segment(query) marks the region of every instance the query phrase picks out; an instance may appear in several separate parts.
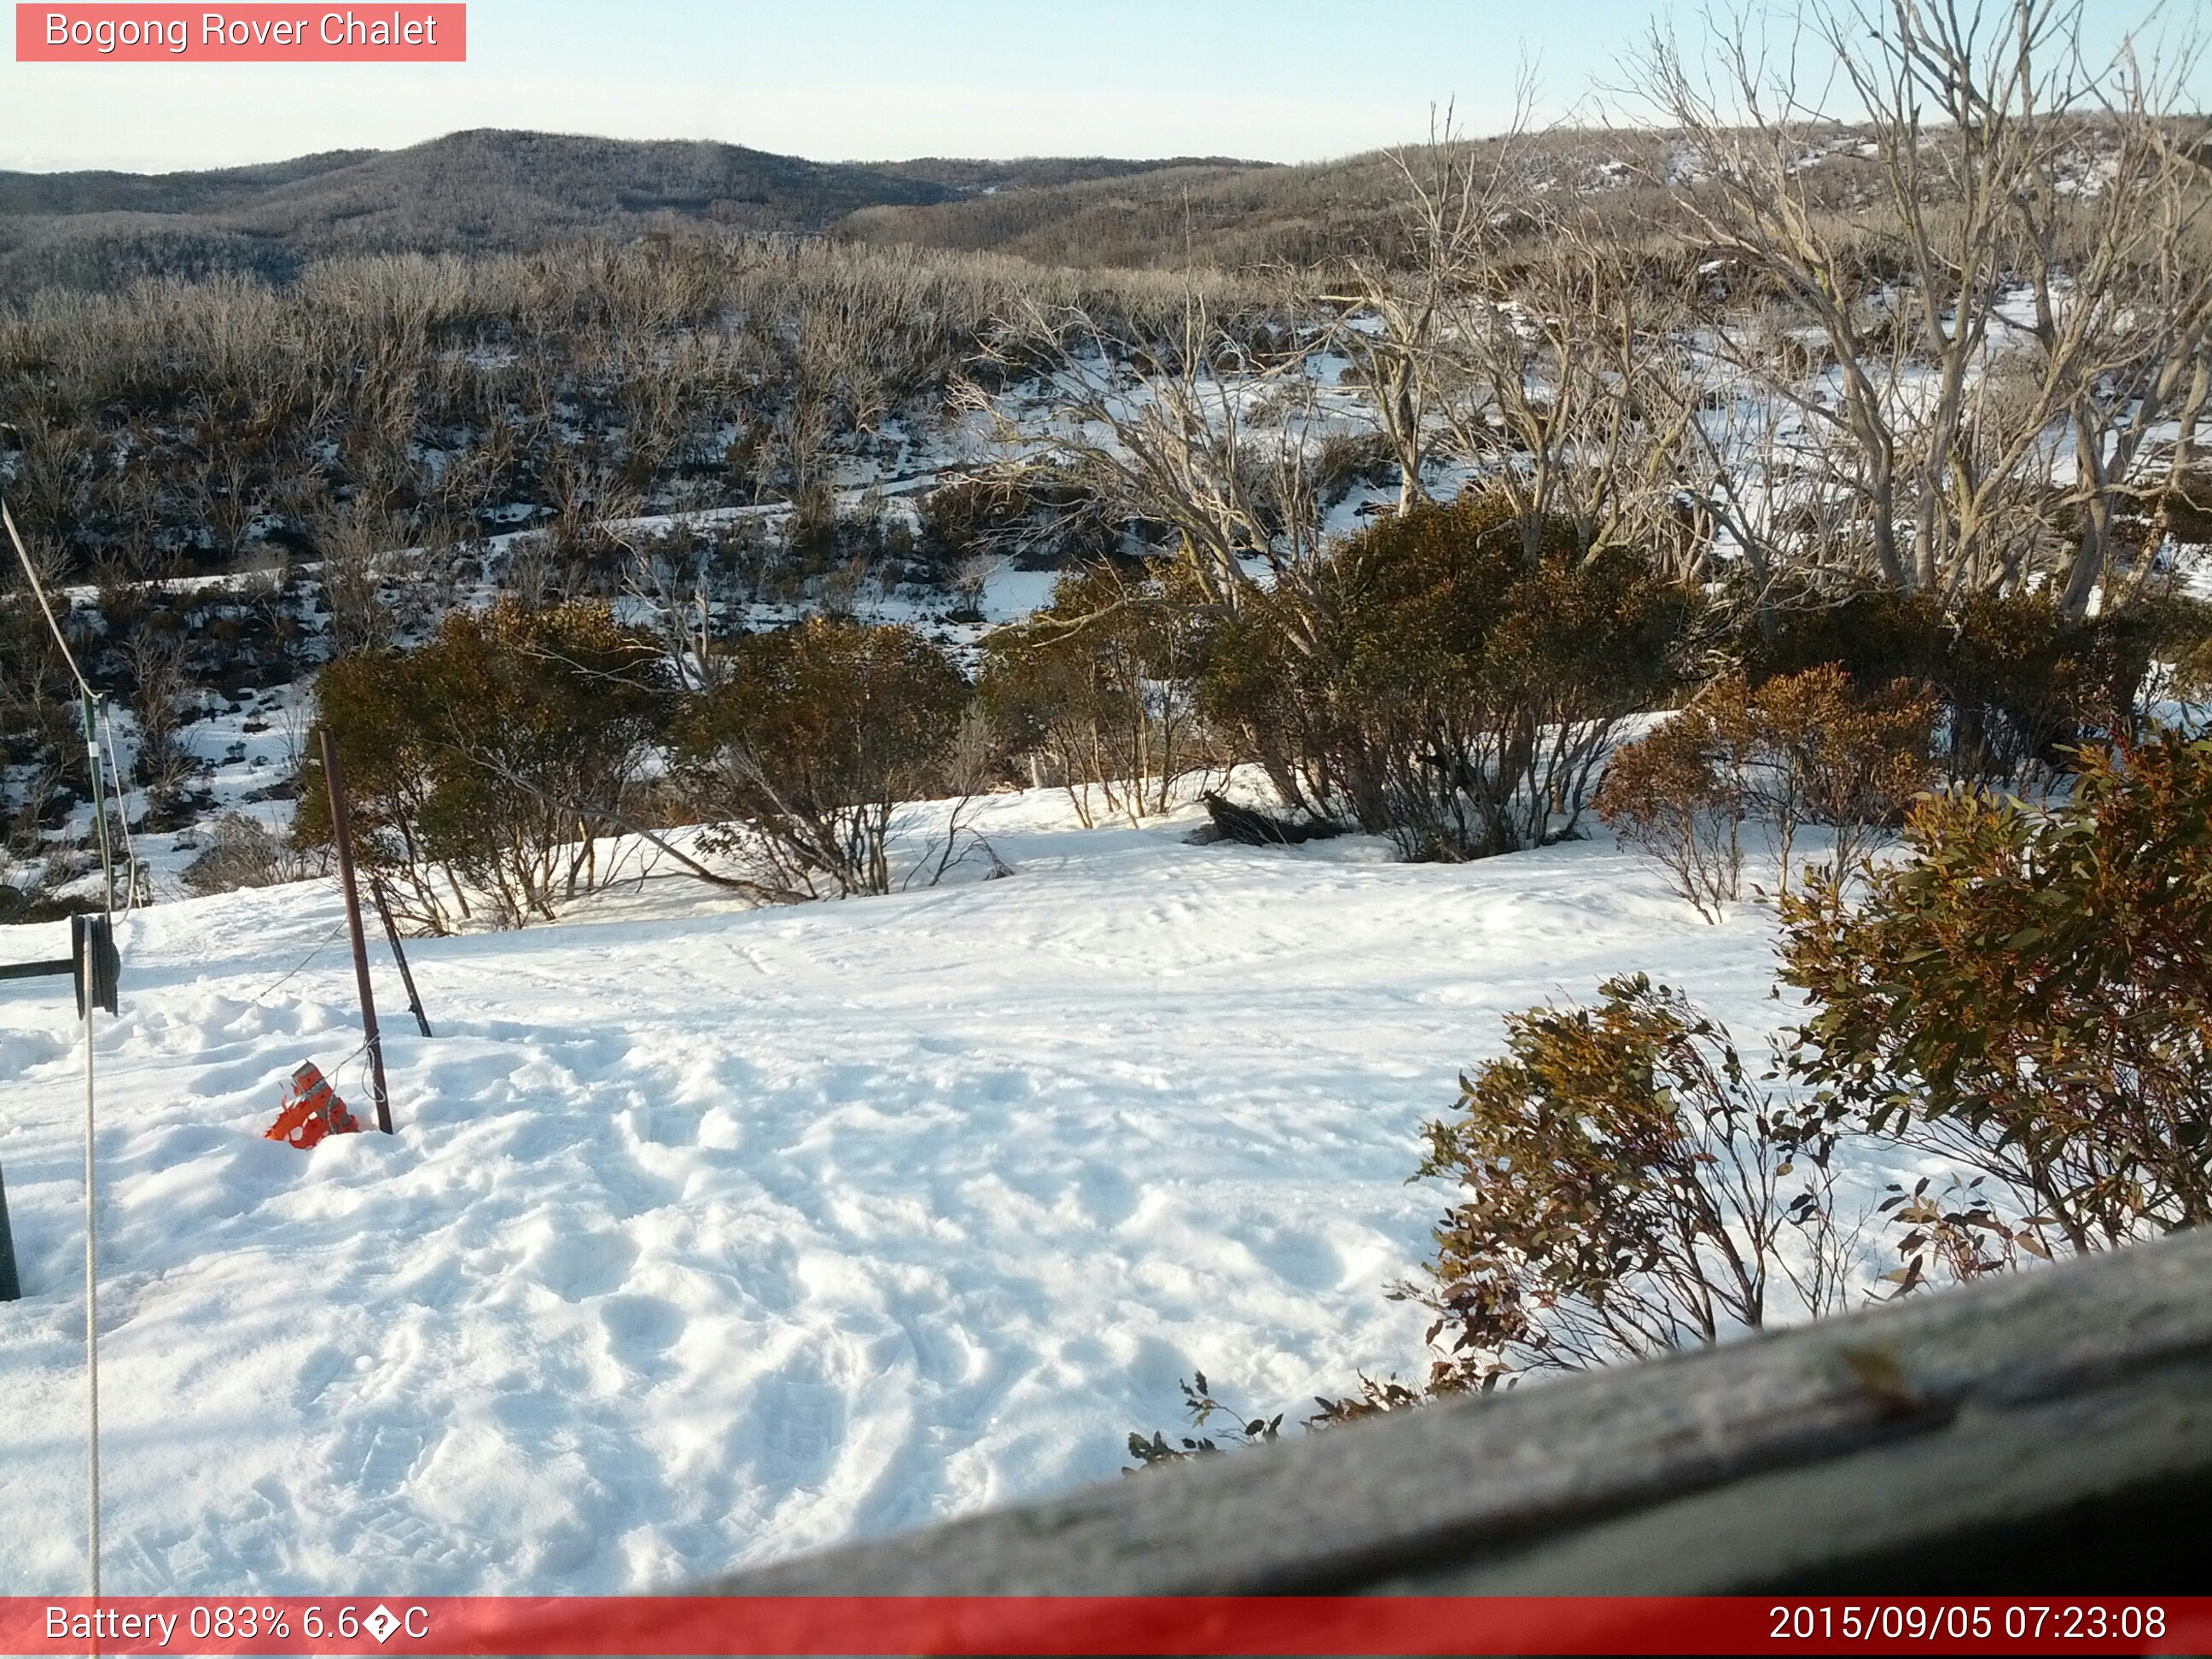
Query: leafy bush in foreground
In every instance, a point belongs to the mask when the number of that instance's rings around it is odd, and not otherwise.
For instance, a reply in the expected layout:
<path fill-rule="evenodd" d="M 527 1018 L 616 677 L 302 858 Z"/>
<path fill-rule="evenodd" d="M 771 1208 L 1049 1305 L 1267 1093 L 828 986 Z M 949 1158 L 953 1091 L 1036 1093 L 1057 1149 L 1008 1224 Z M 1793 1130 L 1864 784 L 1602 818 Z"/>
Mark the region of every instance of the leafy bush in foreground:
<path fill-rule="evenodd" d="M 1749 1077 L 1721 1026 L 1643 975 L 1608 981 L 1595 1006 L 1535 1008 L 1507 1019 L 1507 1052 L 1462 1080 L 1458 1114 L 1428 1127 L 1421 1173 L 1455 1185 L 1425 1282 L 1393 1289 L 1436 1314 L 1428 1338 L 1444 1351 L 1417 1385 L 1362 1376 L 1355 1395 L 1319 1401 L 1314 1428 L 1492 1387 L 1524 1371 L 1612 1363 L 1711 1342 L 1790 1317 L 1821 1316 L 1879 1287 L 1853 1281 L 1856 1227 L 1840 1225 L 1830 1206 L 1830 1169 L 1851 1141 L 1902 1149 L 1949 1166 L 1889 1191 L 1871 1218 L 1889 1232 L 1901 1264 L 1881 1277 L 1897 1293 L 2010 1271 L 2027 1259 L 2116 1247 L 2212 1218 L 2212 743 L 2165 731 L 2136 745 L 2076 754 L 2074 793 L 2044 809 L 1970 789 L 1922 796 L 1905 827 L 1905 858 L 1865 872 L 1863 896 L 1847 902 L 1837 871 L 1822 870 L 1784 899 L 1784 979 L 1813 1004 L 1783 1060 L 1812 1099 L 1784 1108 Z M 1146 1465 L 1185 1455 L 1158 1434 L 1129 1445 Z"/>
<path fill-rule="evenodd" d="M 1533 1368 L 1577 1368 L 1716 1342 L 1732 1331 L 1762 1329 L 1778 1307 L 1813 1317 L 1838 1306 L 1844 1285 L 1826 1197 L 1830 1138 L 1805 1134 L 1745 1068 L 1726 1031 L 1675 991 L 1639 975 L 1604 982 L 1596 1006 L 1533 1009 L 1506 1019 L 1508 1053 L 1462 1079 L 1457 1115 L 1427 1126 L 1419 1176 L 1455 1182 L 1458 1199 L 1440 1223 L 1426 1285 L 1399 1288 L 1435 1311 L 1431 1341 L 1449 1332 L 1448 1364 L 1462 1382 Z"/>
<path fill-rule="evenodd" d="M 2212 1218 L 2212 744 L 2166 732 L 2137 746 L 2082 753 L 2074 794 L 2045 810 L 1968 789 L 1924 799 L 1905 827 L 1911 860 L 1869 872 L 1863 902 L 1847 904 L 1831 875 L 1785 902 L 1784 982 L 1807 992 L 1816 1008 L 1799 1033 L 1794 1067 L 1819 1087 L 1832 1127 L 1935 1155 L 1999 1183 L 2035 1237 L 2046 1229 L 2076 1251 L 2104 1248 Z"/>
<path fill-rule="evenodd" d="M 1726 1030 L 1676 991 L 1639 975 L 1605 981 L 1595 1007 L 1535 1007 L 1506 1020 L 1508 1052 L 1462 1079 L 1457 1115 L 1426 1125 L 1419 1176 L 1452 1182 L 1456 1200 L 1434 1231 L 1436 1251 L 1421 1283 L 1395 1285 L 1389 1294 L 1431 1310 L 1429 1374 L 1415 1384 L 1362 1375 L 1352 1395 L 1319 1398 L 1306 1426 L 1317 1429 L 1507 1385 L 1528 1370 L 1580 1369 L 1707 1345 L 1778 1321 L 1838 1312 L 1850 1295 L 1847 1237 L 1831 1212 L 1833 1134 L 1778 1105 L 1743 1066 Z M 1215 1437 L 1130 1435 L 1127 1450 L 1146 1468 L 1274 1437 L 1280 1415 Z M 1196 1428 L 1227 1411 L 1199 1376 L 1183 1386 L 1186 1414 Z"/>

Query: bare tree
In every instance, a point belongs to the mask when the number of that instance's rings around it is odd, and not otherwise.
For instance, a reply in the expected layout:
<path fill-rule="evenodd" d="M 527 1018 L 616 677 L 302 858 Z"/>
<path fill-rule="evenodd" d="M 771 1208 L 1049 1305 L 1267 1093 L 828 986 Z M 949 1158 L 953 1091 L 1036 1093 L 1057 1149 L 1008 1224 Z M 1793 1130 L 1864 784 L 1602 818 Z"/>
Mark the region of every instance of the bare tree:
<path fill-rule="evenodd" d="M 1433 124 L 1427 145 L 1389 153 L 1401 183 L 1400 239 L 1393 258 L 1355 254 L 1327 299 L 1346 310 L 1334 342 L 1357 371 L 1381 430 L 1396 457 L 1401 476 L 1400 511 L 1429 497 L 1421 476 L 1439 424 L 1437 364 L 1455 329 L 1471 276 L 1501 240 L 1502 226 L 1528 198 L 1528 180 L 1519 166 L 1533 103 L 1534 82 L 1525 67 L 1517 85 L 1513 118 L 1505 135 L 1479 150 L 1455 133 L 1449 107 Z"/>
<path fill-rule="evenodd" d="M 322 556 L 321 586 L 330 613 L 330 645 L 332 654 L 343 656 L 382 649 L 393 643 L 394 619 L 382 596 L 384 563 L 404 534 L 395 521 L 384 514 L 349 507 L 340 509 L 317 523 L 313 538 Z"/>
<path fill-rule="evenodd" d="M 1297 584 L 1322 549 L 1321 517 L 1313 467 L 1321 425 L 1310 360 L 1322 337 L 1312 332 L 1287 349 L 1262 354 L 1220 322 L 1203 291 L 1191 289 L 1176 329 L 1164 339 L 1131 339 L 1079 307 L 1053 313 L 1026 305 L 991 354 L 1007 374 L 1039 368 L 1048 405 L 1042 419 L 1017 419 L 973 380 L 957 388 L 957 405 L 991 423 L 1001 451 L 999 465 L 981 471 L 1048 489 L 1109 519 L 1157 525 L 1175 538 L 1208 601 L 1234 609 L 1249 592 L 1260 567 L 1278 584 Z"/>
<path fill-rule="evenodd" d="M 625 592 L 660 646 L 678 684 L 687 692 L 711 692 L 720 684 L 724 659 L 714 648 L 718 623 L 716 547 L 695 535 L 688 526 L 680 524 L 665 536 L 634 535 L 623 540 L 629 556 L 625 575 Z"/>
<path fill-rule="evenodd" d="M 1571 211 L 1548 216 L 1541 245 L 1507 262 L 1470 263 L 1455 287 L 1453 324 L 1431 368 L 1448 448 L 1513 507 L 1528 562 L 1560 526 L 1571 529 L 1577 555 L 1586 559 L 1624 545 L 1648 553 L 1668 545 L 1698 386 L 1682 341 L 1689 318 L 1685 298 L 1668 280 L 1663 265 L 1644 260 L 1589 214 Z"/>
<path fill-rule="evenodd" d="M 2074 615 L 2116 571 L 2120 515 L 2162 495 L 2202 414 L 2212 284 L 2203 243 L 2212 179 L 2181 147 L 2167 114 L 2185 78 L 2175 64 L 2142 64 L 2129 47 L 2101 68 L 2085 62 L 2081 0 L 2019 0 L 1964 9 L 1932 0 L 1825 0 L 1802 14 L 1797 36 L 1775 47 L 1741 21 L 1696 52 L 1655 32 L 1639 65 L 1640 88 L 1680 136 L 1697 181 L 1674 193 L 1719 274 L 1702 336 L 1725 369 L 1789 410 L 1826 487 L 1848 500 L 1872 569 L 1893 587 L 1951 598 L 1969 588 L 2049 586 Z M 1838 199 L 1816 162 L 1855 149 L 1874 163 L 1864 198 Z M 1810 362 L 1771 349 L 1778 327 L 1818 347 Z M 2178 420 L 2184 437 L 2154 469 L 2153 434 Z M 1808 56 L 1833 65 L 1819 88 L 1800 71 Z M 2142 584 L 2154 544 L 2137 556 L 2125 588 Z M 1775 318 L 1761 317 L 1753 295 L 1771 295 Z"/>
<path fill-rule="evenodd" d="M 166 804 L 178 795 L 195 769 L 196 763 L 180 738 L 190 687 L 191 648 L 187 639 L 179 632 L 141 624 L 123 647 L 121 656 L 131 688 L 130 704 L 137 724 L 138 747 L 135 770 L 151 803 Z"/>

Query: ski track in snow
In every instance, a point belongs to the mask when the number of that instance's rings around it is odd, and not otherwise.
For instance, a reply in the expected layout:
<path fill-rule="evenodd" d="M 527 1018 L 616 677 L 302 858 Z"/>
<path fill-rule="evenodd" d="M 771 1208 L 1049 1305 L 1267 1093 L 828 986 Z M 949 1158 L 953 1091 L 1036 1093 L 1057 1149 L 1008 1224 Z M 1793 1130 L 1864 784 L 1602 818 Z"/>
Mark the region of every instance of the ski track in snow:
<path fill-rule="evenodd" d="M 1500 1016 L 1641 966 L 1684 986 L 1734 1024 L 1748 1057 L 1773 1024 L 1770 921 L 1747 904 L 1723 927 L 1700 925 L 1650 866 L 1590 842 L 1457 866 L 1395 865 L 1371 842 L 1271 850 L 1183 845 L 1189 822 L 1083 831 L 1041 793 L 992 801 L 984 825 L 1017 877 L 877 899 L 746 911 L 679 882 L 598 919 L 410 945 L 436 1040 L 416 1036 L 382 942 L 372 944 L 398 1134 L 337 1137 L 307 1154 L 259 1139 L 297 1062 L 331 1066 L 360 1040 L 343 934 L 259 1006 L 253 1002 L 343 915 L 329 882 L 157 906 L 125 921 L 124 1012 L 98 1033 L 106 1585 L 116 1593 L 590 1593 L 675 1586 L 732 1567 L 1112 1476 L 1128 1430 L 1178 1429 L 1176 1380 L 1200 1367 L 1239 1406 L 1296 1414 L 1310 1395 L 1423 1364 L 1420 1313 L 1382 1294 L 1423 1257 L 1442 1191 L 1409 1184 L 1420 1122 L 1450 1108 L 1457 1072 L 1500 1048 Z M 73 1592 L 82 1577 L 82 1041 L 64 981 L 0 985 L 0 1148 L 27 1297 L 0 1312 L 0 1590 Z M 358 1116 L 372 1121 L 361 1061 L 335 1079 Z M 9 929 L 38 954 L 61 930 Z"/>

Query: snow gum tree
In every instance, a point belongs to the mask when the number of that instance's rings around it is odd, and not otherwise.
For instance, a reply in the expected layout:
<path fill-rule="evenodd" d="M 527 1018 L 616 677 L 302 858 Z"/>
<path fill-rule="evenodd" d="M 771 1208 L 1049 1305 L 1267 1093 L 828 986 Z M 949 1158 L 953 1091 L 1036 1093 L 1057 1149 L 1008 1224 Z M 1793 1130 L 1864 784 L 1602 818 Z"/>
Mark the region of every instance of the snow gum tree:
<path fill-rule="evenodd" d="M 1934 0 L 1825 0 L 1801 12 L 1792 37 L 1771 40 L 1741 20 L 1687 49 L 1663 30 L 1649 43 L 1638 79 L 1660 122 L 1680 134 L 1673 199 L 1702 244 L 1710 277 L 1699 325 L 1720 368 L 1771 419 L 1763 488 L 1721 452 L 1716 422 L 1691 428 L 1713 444 L 1711 497 L 1744 554 L 1763 568 L 1841 563 L 1948 605 L 1972 591 L 2049 587 L 2069 617 L 2144 591 L 2196 448 L 2212 378 L 2211 171 L 2179 115 L 2189 63 L 2140 58 L 2130 46 L 2100 65 L 2088 56 L 2081 0 L 2025 0 L 1963 8 Z M 1866 161 L 1860 185 L 1844 188 L 1817 161 L 1850 149 Z"/>

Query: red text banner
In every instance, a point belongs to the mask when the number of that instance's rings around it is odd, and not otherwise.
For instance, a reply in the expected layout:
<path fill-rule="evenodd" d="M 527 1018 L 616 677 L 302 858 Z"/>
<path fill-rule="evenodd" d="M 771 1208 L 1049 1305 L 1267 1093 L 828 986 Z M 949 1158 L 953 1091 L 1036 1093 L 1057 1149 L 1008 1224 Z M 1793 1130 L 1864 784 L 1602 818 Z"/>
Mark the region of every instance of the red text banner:
<path fill-rule="evenodd" d="M 0 1655 L 577 1655 L 580 1656 L 930 1655 L 1595 1655 L 1921 1653 L 1936 1654 L 2212 1653 L 2212 1597 L 1688 1598 L 1647 1597 L 780 1597 L 469 1598 L 388 1597 L 0 1599 Z"/>
<path fill-rule="evenodd" d="M 18 3 L 15 7 L 15 56 L 18 62 L 441 63 L 466 61 L 466 7 L 462 3 L 331 5 L 270 3 L 218 5 Z"/>

